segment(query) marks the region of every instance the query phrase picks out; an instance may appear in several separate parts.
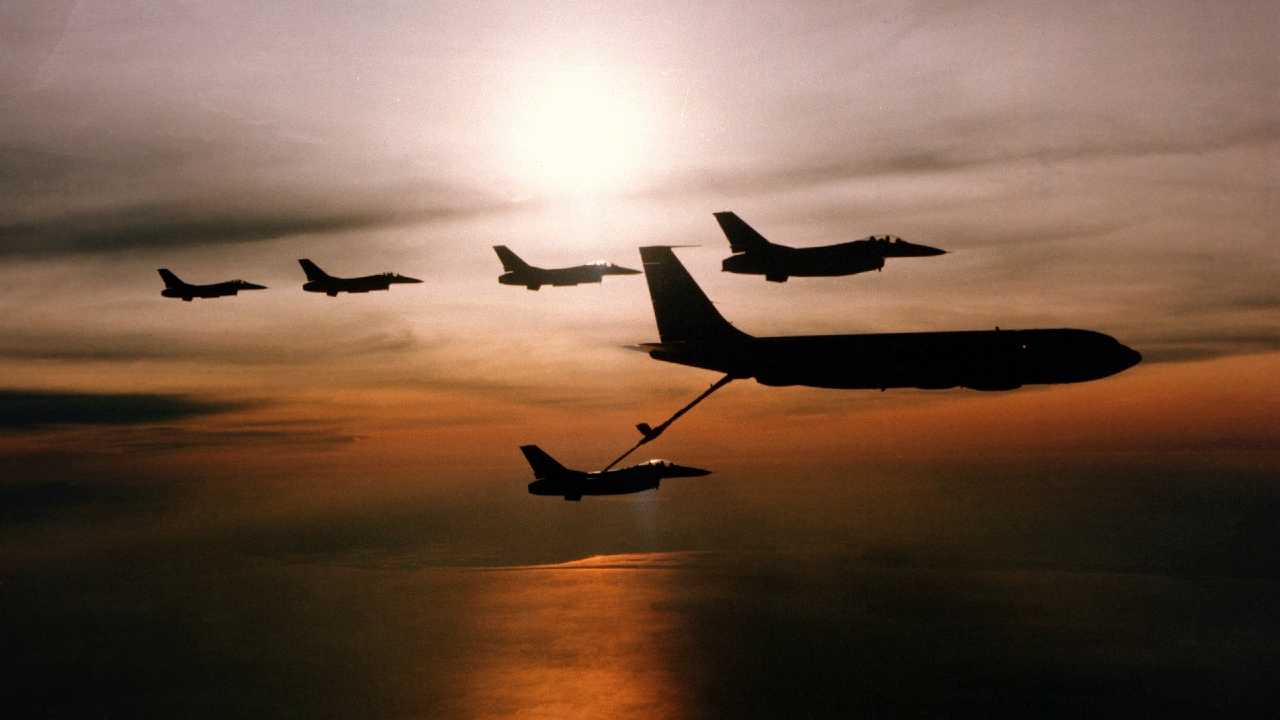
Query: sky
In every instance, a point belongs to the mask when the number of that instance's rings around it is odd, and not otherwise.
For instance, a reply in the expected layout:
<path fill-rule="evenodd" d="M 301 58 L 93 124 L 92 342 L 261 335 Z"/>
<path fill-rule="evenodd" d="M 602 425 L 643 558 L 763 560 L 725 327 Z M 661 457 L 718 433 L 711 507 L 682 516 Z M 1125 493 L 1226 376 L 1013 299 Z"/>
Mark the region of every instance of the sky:
<path fill-rule="evenodd" d="M 1137 573 L 1157 584 L 1192 575 L 1263 583 L 1249 592 L 1275 593 L 1274 530 L 1280 450 L 1280 204 L 1280 8 L 1269 2 L 695 3 L 210 3 L 8 2 L 0 10 L 0 561 L 11 587 L 56 587 L 44 627 L 95 627 L 105 612 L 119 641 L 141 620 L 120 610 L 159 583 L 158 615 L 209 643 L 217 633 L 191 625 L 193 612 L 250 643 L 254 627 L 288 623 L 259 598 L 195 596 L 223 576 L 301 604 L 335 632 L 366 631 L 375 612 L 390 608 L 421 629 L 477 620 L 458 594 L 508 583 L 559 623 L 565 584 L 533 570 L 460 579 L 439 568 L 549 566 L 612 554 L 639 554 L 641 594 L 668 647 L 680 622 L 703 623 L 727 597 L 750 598 L 728 616 L 819 639 L 829 627 L 877 628 L 840 587 L 865 586 L 872 597 L 910 596 L 891 619 L 934 637 L 936 620 L 901 608 L 979 596 L 977 628 L 1023 637 L 987 614 L 986 599 L 1014 588 L 1066 638 L 1087 618 L 1053 599 L 1063 589 L 1176 623 L 1185 607 L 1145 585 L 1117 590 L 1072 576 L 878 576 L 877 571 Z M 602 260 L 638 268 L 637 246 L 671 243 L 721 311 L 743 331 L 765 335 L 1052 327 L 1098 329 L 1143 353 L 1143 364 L 1103 381 L 992 394 L 964 390 L 867 392 L 731 384 L 641 452 L 716 471 L 642 496 L 568 503 L 528 496 L 519 444 L 536 443 L 572 467 L 599 468 L 635 441 L 634 423 L 660 421 L 717 378 L 707 371 L 656 362 L 628 346 L 658 339 L 643 277 L 609 277 L 602 285 L 529 291 L 496 283 L 498 243 L 545 267 Z M 732 209 L 774 242 L 806 247 L 888 233 L 949 251 L 943 257 L 890 261 L 883 273 L 771 283 L 718 270 L 729 249 L 710 213 Z M 341 276 L 396 270 L 425 283 L 335 299 L 300 291 L 302 256 Z M 198 284 L 242 277 L 269 290 L 191 304 L 160 297 L 160 266 Z M 723 627 L 676 653 L 688 667 L 648 658 L 661 686 L 723 644 L 740 658 L 778 651 L 772 644 L 735 645 Z M 735 704 L 705 675 L 663 697 L 668 715 L 712 715 Z M 490 684 L 472 701 L 381 706 L 408 714 L 521 714 Z M 1247 673 L 1262 647 L 1202 648 L 1245 701 L 1263 699 Z M 386 599 L 399 582 L 451 600 L 427 618 Z M 454 659 L 512 660 L 497 624 L 489 647 L 450 645 Z M 1025 697 L 1062 667 L 1019 654 Z M 32 687 L 47 688 L 65 653 L 32 650 Z M 183 667 L 253 661 L 204 645 Z M 408 686 L 410 645 L 378 657 Z M 1111 670 L 1081 681 L 1082 696 L 1122 686 Z M 123 561 L 140 582 L 123 587 L 102 578 Z M 1162 625 L 1117 652 L 1142 657 Z M 884 707 L 876 693 L 825 710 Z M 1176 696 L 1177 676 L 1160 675 L 1153 694 Z M 123 710 L 191 710 L 178 699 Z M 1276 629 L 1245 612 L 1240 633 Z M 315 598 L 329 580 L 349 602 Z M 692 576 L 700 591 L 682 598 L 671 589 Z M 71 600 L 87 588 L 111 611 Z M 565 717 L 564 708 L 534 704 L 522 710 Z M 299 671 L 293 690 L 328 674 Z M 35 612 L 40 603 L 17 598 L 8 609 Z M 921 600 L 918 583 L 947 589 Z M 298 697 L 273 685 L 262 698 Z M 955 701 L 954 687 L 923 695 Z"/>

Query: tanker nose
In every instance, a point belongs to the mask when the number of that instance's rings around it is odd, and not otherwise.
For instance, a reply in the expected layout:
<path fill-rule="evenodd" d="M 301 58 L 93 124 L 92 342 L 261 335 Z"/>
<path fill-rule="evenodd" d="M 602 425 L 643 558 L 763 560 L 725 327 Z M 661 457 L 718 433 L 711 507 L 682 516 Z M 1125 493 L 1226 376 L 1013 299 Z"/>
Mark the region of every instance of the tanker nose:
<path fill-rule="evenodd" d="M 1133 367 L 1142 361 L 1142 355 L 1137 351 L 1116 341 L 1112 340 L 1112 344 L 1107 348 L 1105 352 L 1094 356 L 1094 364 L 1100 374 L 1096 377 L 1108 377 L 1120 373 Z"/>
<path fill-rule="evenodd" d="M 1128 369 L 1140 363 L 1143 359 L 1141 353 L 1127 346 L 1121 345 L 1119 351 L 1116 355 L 1116 360 L 1118 367 L 1116 372 L 1120 372 Z"/>

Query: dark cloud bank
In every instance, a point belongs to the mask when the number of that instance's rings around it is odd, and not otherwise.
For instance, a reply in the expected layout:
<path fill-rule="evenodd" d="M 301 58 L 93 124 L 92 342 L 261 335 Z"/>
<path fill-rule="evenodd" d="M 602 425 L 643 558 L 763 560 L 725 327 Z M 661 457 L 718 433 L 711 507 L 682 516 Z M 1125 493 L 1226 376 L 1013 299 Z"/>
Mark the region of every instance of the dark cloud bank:
<path fill-rule="evenodd" d="M 22 432 L 62 426 L 97 425 L 128 425 L 172 421 L 245 409 L 251 405 L 245 402 L 202 399 L 173 394 L 88 393 L 39 390 L 0 389 L 0 432 Z"/>
<path fill-rule="evenodd" d="M 451 219 L 497 208 L 477 203 L 402 203 L 401 198 L 441 195 L 437 186 L 420 185 L 387 191 L 386 197 L 370 197 L 362 207 L 341 207 L 341 189 L 335 189 L 332 196 L 318 194 L 308 202 L 259 207 L 236 205 L 218 197 L 199 202 L 177 200 L 161 203 L 139 204 L 127 203 L 103 209 L 75 210 L 36 219 L 0 223 L 0 255 L 18 258 L 37 258 L 72 254 L 122 252 L 152 247 L 183 248 L 263 241 L 304 234 L 338 232 Z"/>

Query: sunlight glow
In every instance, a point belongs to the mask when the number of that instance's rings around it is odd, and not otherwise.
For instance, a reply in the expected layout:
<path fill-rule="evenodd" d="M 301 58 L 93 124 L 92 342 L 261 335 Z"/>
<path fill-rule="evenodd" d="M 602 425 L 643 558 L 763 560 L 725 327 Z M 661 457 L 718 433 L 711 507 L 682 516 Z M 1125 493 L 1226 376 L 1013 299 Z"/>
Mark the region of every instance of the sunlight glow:
<path fill-rule="evenodd" d="M 600 66 L 585 65 L 557 69 L 531 80 L 526 87 L 528 94 L 517 106 L 512 125 L 512 171 L 529 192 L 542 195 L 599 195 L 615 193 L 633 183 L 645 154 L 651 150 L 649 116 L 627 79 Z"/>

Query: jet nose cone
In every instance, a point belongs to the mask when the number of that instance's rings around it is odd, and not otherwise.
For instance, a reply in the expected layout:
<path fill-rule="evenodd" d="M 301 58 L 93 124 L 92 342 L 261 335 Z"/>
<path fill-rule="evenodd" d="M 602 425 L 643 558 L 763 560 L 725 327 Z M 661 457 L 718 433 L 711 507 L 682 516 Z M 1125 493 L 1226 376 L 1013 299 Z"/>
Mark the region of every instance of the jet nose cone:
<path fill-rule="evenodd" d="M 267 286 L 251 283 L 246 282 L 243 287 L 243 289 L 250 290 L 263 290 L 268 289 Z"/>
<path fill-rule="evenodd" d="M 423 280 L 407 276 L 400 275 L 402 276 L 398 276 L 398 281 L 403 283 L 407 283 L 414 284 L 423 282 Z"/>
<path fill-rule="evenodd" d="M 910 243 L 903 241 L 895 244 L 900 246 L 897 250 L 901 256 L 908 257 L 931 257 L 946 254 L 945 250 L 938 248 L 921 244 Z"/>
<path fill-rule="evenodd" d="M 880 250 L 884 257 L 928 257 L 946 254 L 945 250 L 938 248 L 920 244 L 911 243 L 897 238 L 892 242 L 882 244 Z"/>
<path fill-rule="evenodd" d="M 712 471 L 694 467 L 676 465 L 672 464 L 669 470 L 669 477 L 697 477 L 710 475 Z"/>
<path fill-rule="evenodd" d="M 613 266 L 612 271 L 614 274 L 625 275 L 641 274 L 642 271 L 620 266 Z"/>

